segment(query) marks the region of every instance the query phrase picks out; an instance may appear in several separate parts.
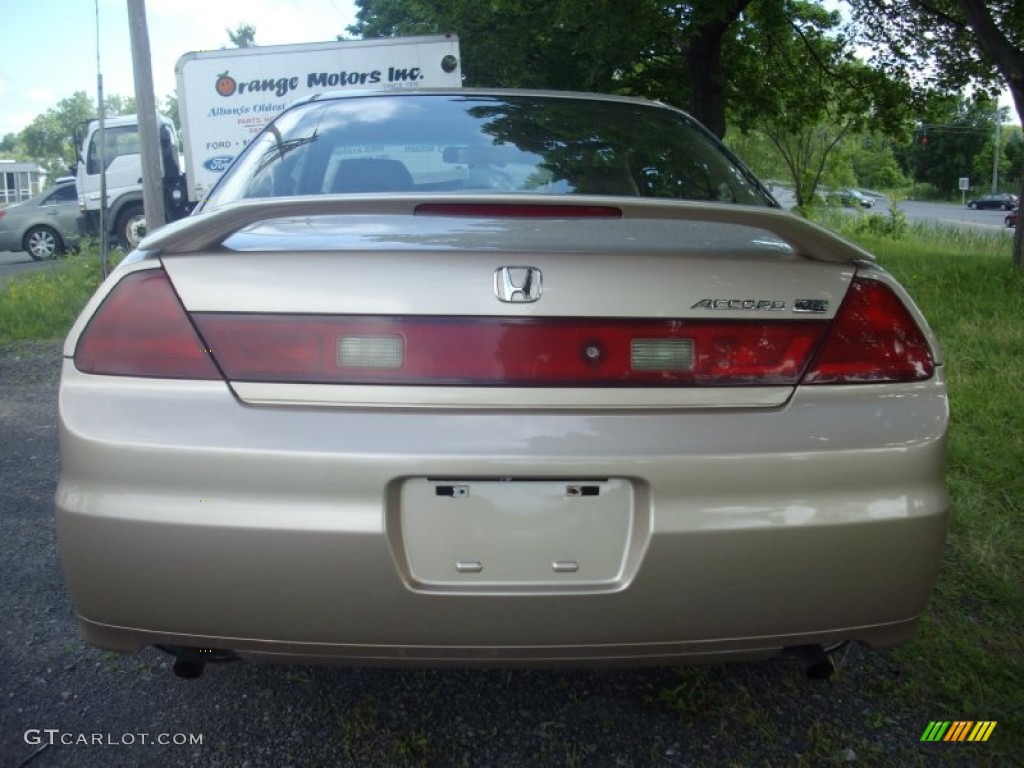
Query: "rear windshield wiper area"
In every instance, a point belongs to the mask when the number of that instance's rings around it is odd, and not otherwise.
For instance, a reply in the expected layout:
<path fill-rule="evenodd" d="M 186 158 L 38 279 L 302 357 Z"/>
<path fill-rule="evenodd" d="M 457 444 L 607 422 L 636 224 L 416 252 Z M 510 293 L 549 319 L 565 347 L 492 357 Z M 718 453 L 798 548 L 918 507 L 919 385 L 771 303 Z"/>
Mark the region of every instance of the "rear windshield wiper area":
<path fill-rule="evenodd" d="M 310 136 L 278 141 L 266 150 L 256 166 L 255 173 L 257 173 L 273 163 L 279 160 L 294 150 L 300 147 L 318 140 L 319 135 L 315 132 Z"/>

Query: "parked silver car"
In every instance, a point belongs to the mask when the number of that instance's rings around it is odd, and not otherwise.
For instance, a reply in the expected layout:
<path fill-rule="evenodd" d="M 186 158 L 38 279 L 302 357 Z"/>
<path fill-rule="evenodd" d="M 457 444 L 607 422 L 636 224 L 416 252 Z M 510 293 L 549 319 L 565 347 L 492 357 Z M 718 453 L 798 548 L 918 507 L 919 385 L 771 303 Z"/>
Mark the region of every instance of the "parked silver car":
<path fill-rule="evenodd" d="M 837 201 L 843 206 L 869 208 L 874 206 L 875 199 L 855 188 L 841 188 L 836 190 L 829 195 L 829 199 Z"/>
<path fill-rule="evenodd" d="M 0 251 L 27 251 L 35 261 L 55 258 L 76 244 L 79 236 L 76 221 L 79 212 L 77 195 L 74 182 L 60 184 L 45 190 L 29 200 L 0 210 Z"/>
<path fill-rule="evenodd" d="M 692 118 L 663 104 L 599 95 L 460 90 L 327 95 L 291 107 L 251 143 L 195 215 L 151 234 L 101 286 L 66 339 L 60 397 L 61 456 L 56 519 L 67 580 L 87 640 L 124 653 L 155 644 L 175 653 L 177 673 L 193 677 L 210 660 L 235 658 L 394 665 L 647 663 L 766 658 L 790 649 L 820 670 L 825 649 L 848 640 L 879 647 L 907 640 L 926 607 L 941 562 L 948 505 L 943 479 L 948 413 L 942 351 L 909 295 L 865 250 L 781 209 L 753 175 Z"/>

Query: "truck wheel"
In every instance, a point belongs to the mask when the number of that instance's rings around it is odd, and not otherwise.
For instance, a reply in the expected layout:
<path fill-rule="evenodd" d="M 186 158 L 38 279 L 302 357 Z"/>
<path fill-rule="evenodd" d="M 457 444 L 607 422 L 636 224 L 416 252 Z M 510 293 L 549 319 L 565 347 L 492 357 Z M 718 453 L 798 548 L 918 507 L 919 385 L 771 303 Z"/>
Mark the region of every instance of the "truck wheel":
<path fill-rule="evenodd" d="M 127 251 L 133 250 L 145 236 L 146 232 L 144 209 L 139 205 L 130 205 L 122 211 L 117 220 L 115 233 L 118 244 Z"/>
<path fill-rule="evenodd" d="M 58 233 L 47 226 L 37 226 L 29 230 L 24 237 L 23 246 L 34 260 L 41 261 L 56 258 L 64 252 L 64 244 Z"/>

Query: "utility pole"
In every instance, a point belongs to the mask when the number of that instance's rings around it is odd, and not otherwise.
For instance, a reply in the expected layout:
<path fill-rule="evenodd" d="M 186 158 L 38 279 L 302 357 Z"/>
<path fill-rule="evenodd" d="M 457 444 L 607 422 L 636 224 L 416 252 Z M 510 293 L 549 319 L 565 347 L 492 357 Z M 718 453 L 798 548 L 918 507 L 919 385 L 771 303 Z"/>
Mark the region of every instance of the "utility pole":
<path fill-rule="evenodd" d="M 100 260 L 101 274 L 105 279 L 109 272 L 109 238 L 106 219 L 107 209 L 106 158 L 105 123 L 105 107 L 103 89 L 103 81 L 100 60 L 100 44 L 99 5 L 97 0 L 95 4 L 96 24 L 96 44 L 98 136 L 99 148 L 100 178 L 100 197 L 99 220 L 100 242 Z M 80 162 L 88 162 L 87 158 L 80 158 Z"/>
<path fill-rule="evenodd" d="M 126 0 L 130 31 L 142 167 L 143 196 L 147 232 L 154 231 L 166 223 L 166 218 L 160 159 L 159 129 L 153 85 L 150 50 L 144 0 Z"/>

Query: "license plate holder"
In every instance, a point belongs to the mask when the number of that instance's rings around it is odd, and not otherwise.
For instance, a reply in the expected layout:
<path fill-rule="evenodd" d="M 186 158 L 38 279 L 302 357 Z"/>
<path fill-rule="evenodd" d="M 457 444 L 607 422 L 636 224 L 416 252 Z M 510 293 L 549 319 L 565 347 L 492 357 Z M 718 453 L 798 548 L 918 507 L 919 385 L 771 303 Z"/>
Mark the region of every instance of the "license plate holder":
<path fill-rule="evenodd" d="M 606 587 L 622 582 L 635 521 L 634 485 L 626 479 L 492 480 L 412 478 L 402 482 L 399 503 L 400 548 L 409 580 L 415 585 L 444 588 L 472 585 L 483 587 Z"/>

